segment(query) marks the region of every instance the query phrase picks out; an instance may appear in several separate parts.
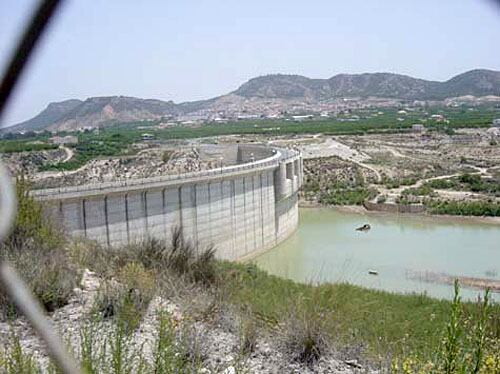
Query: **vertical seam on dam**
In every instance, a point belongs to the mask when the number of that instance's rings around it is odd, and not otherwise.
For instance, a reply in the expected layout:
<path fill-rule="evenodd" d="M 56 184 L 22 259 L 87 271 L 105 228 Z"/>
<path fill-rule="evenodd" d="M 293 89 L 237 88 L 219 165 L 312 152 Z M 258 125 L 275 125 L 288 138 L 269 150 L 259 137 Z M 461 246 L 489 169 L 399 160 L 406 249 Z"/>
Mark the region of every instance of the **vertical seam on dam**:
<path fill-rule="evenodd" d="M 230 184 L 230 200 L 231 222 L 231 229 L 232 247 L 231 245 L 232 253 L 233 257 L 234 257 L 236 250 L 236 240 L 235 219 L 235 180 L 233 179 Z"/>
<path fill-rule="evenodd" d="M 207 186 L 208 204 L 208 221 L 211 221 L 212 219 L 212 215 L 211 204 L 212 206 L 211 199 L 211 183 L 208 183 Z M 212 232 L 213 232 L 211 224 L 208 224 L 208 228 L 209 232 L 208 237 L 210 238 L 209 241 L 213 242 L 213 236 Z"/>
<path fill-rule="evenodd" d="M 257 238 L 256 229 L 257 224 L 256 215 L 257 213 L 255 207 L 256 202 L 255 199 L 255 177 L 257 176 L 252 176 L 252 201 L 253 221 L 253 249 L 254 251 L 257 247 Z"/>
<path fill-rule="evenodd" d="M 86 213 L 86 208 L 85 203 L 86 205 L 86 200 L 84 199 L 82 199 L 82 210 L 83 222 L 84 236 L 87 237 L 87 230 Z"/>
<path fill-rule="evenodd" d="M 261 227 L 261 248 L 264 247 L 265 240 L 264 239 L 264 232 L 265 234 L 264 227 L 264 221 L 265 219 L 263 211 L 264 202 L 263 201 L 263 190 L 264 190 L 263 186 L 263 182 L 262 175 L 260 175 L 260 187 L 259 191 L 260 199 L 260 207 Z"/>
<path fill-rule="evenodd" d="M 128 199 L 128 195 L 127 192 L 124 196 L 125 212 L 126 229 L 127 237 L 127 244 L 130 244 L 130 233 L 129 214 Z"/>
<path fill-rule="evenodd" d="M 107 244 L 109 247 L 110 243 L 110 234 L 109 223 L 108 204 L 108 198 L 109 197 L 105 196 L 104 201 L 104 214 L 105 220 L 106 234 L 106 238 Z"/>
<path fill-rule="evenodd" d="M 198 215 L 197 208 L 198 210 L 197 202 L 197 198 L 196 194 L 197 184 L 196 184 L 191 187 L 191 200 L 193 205 L 191 209 L 192 209 L 193 213 L 193 221 L 194 219 L 193 226 L 194 230 L 193 231 L 193 235 L 196 247 L 198 250 L 199 245 L 198 240 Z"/>
<path fill-rule="evenodd" d="M 248 253 L 248 247 L 247 228 L 247 224 L 246 205 L 247 207 L 246 200 L 246 186 L 245 177 L 243 177 L 242 180 L 242 185 L 243 205 L 243 221 L 244 235 L 245 241 L 244 239 L 245 247 L 245 253 Z"/>
<path fill-rule="evenodd" d="M 162 199 L 162 219 L 164 228 L 163 232 L 165 239 L 168 237 L 167 228 L 167 210 L 165 194 L 166 193 L 166 189 L 162 189 L 161 191 Z"/>
<path fill-rule="evenodd" d="M 147 231 L 149 226 L 148 223 L 148 218 L 147 199 L 147 191 L 144 191 L 142 194 L 143 210 L 144 218 L 145 222 L 144 222 L 146 230 Z"/>
<path fill-rule="evenodd" d="M 182 233 L 184 232 L 183 213 L 182 194 L 181 187 L 178 187 L 177 189 L 178 193 L 179 209 L 179 227 Z"/>

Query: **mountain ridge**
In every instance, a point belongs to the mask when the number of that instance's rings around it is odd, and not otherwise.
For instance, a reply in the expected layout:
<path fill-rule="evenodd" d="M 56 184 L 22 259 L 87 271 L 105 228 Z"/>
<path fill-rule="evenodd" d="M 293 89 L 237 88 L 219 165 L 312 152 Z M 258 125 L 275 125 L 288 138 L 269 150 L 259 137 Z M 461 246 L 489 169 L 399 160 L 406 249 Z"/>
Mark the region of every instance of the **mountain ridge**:
<path fill-rule="evenodd" d="M 447 98 L 469 95 L 476 96 L 500 95 L 500 71 L 484 69 L 474 69 L 455 76 L 445 81 L 434 81 L 415 78 L 407 75 L 384 72 L 353 74 L 338 74 L 326 79 L 313 78 L 292 74 L 269 74 L 250 79 L 228 94 L 205 100 L 177 103 L 153 99 L 143 99 L 125 96 L 113 96 L 91 97 L 84 100 L 73 99 L 51 103 L 41 112 L 33 118 L 3 130 L 9 131 L 50 130 L 70 130 L 88 126 L 94 126 L 114 122 L 128 122 L 142 120 L 151 120 L 202 112 L 223 110 L 227 107 L 235 107 L 248 100 L 256 102 L 269 100 L 309 102 L 320 102 L 337 98 L 352 97 L 365 98 L 372 97 L 411 100 L 443 100 Z"/>

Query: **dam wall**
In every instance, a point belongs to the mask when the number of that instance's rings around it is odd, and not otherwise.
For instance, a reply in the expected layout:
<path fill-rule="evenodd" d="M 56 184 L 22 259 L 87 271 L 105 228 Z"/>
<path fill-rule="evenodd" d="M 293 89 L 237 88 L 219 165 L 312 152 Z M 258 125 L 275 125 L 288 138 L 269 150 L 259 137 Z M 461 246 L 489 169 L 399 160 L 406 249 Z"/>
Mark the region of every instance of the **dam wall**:
<path fill-rule="evenodd" d="M 298 190 L 302 182 L 302 158 L 299 152 L 286 149 L 272 148 L 260 145 L 235 145 L 231 148 L 226 145 L 219 150 L 213 147 L 203 150 L 213 155 L 221 154 L 228 158 L 227 162 L 237 164 L 216 169 L 185 174 L 72 187 L 32 191 L 34 197 L 43 202 L 45 211 L 57 221 L 70 234 L 96 240 L 104 245 L 117 246 L 136 242 L 148 237 L 169 241 L 175 228 L 181 228 L 185 238 L 195 244 L 199 249 L 213 244 L 216 248 L 216 256 L 221 259 L 236 260 L 273 247 L 288 237 L 298 226 Z"/>

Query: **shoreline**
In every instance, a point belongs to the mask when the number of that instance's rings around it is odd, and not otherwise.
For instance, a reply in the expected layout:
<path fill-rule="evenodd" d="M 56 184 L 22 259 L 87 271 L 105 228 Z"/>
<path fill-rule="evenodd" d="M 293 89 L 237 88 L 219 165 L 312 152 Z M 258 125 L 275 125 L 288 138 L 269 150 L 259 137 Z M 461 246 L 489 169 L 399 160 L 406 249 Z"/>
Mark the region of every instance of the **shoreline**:
<path fill-rule="evenodd" d="M 500 226 L 500 217 L 480 216 L 469 216 L 422 213 L 399 213 L 376 211 L 367 210 L 363 205 L 325 205 L 317 202 L 300 199 L 299 202 L 299 208 L 304 209 L 320 208 L 333 209 L 343 213 L 351 213 L 368 215 L 373 216 L 398 216 L 417 217 L 437 219 L 450 222 L 461 223 L 486 224 L 496 226 Z"/>

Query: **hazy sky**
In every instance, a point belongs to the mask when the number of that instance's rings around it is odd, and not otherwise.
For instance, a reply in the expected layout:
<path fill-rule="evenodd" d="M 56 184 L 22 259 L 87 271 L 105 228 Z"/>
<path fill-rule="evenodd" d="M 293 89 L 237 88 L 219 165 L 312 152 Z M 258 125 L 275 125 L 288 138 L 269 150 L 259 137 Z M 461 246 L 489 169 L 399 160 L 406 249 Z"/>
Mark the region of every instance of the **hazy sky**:
<path fill-rule="evenodd" d="M 339 73 L 354 73 L 384 71 L 402 73 L 426 79 L 445 80 L 456 74 L 475 68 L 500 69 L 500 7 L 494 7 L 492 0 L 299 0 L 241 0 L 213 1 L 176 0 L 70 0 L 65 3 L 39 47 L 10 106 L 4 125 L 28 119 L 40 111 L 51 101 L 109 95 L 122 95 L 170 100 L 177 102 L 207 98 L 232 91 L 249 78 L 270 73 L 292 73 L 318 78 L 327 78 Z M 0 0 L 0 64 L 2 69 L 36 0 Z"/>

